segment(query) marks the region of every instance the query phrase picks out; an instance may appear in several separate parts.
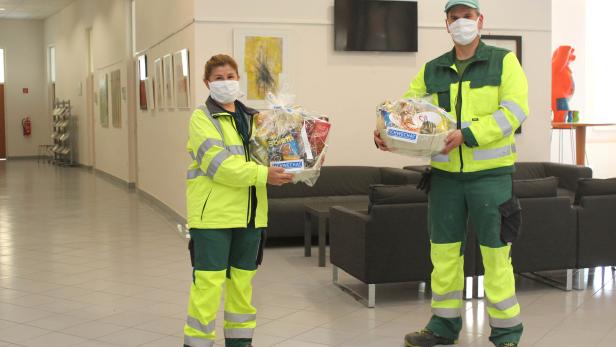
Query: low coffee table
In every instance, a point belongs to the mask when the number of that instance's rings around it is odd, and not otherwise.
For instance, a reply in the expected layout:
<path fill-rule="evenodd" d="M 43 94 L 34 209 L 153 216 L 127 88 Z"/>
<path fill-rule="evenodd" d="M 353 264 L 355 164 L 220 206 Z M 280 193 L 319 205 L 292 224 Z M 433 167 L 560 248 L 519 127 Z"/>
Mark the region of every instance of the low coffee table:
<path fill-rule="evenodd" d="M 325 266 L 325 256 L 326 240 L 329 223 L 330 208 L 334 206 L 341 206 L 359 212 L 368 212 L 368 202 L 352 202 L 346 203 L 342 202 L 340 203 L 309 203 L 305 205 L 305 226 L 304 235 L 305 257 L 311 257 L 311 251 L 312 223 L 317 222 L 318 224 L 318 264 L 321 268 Z"/>

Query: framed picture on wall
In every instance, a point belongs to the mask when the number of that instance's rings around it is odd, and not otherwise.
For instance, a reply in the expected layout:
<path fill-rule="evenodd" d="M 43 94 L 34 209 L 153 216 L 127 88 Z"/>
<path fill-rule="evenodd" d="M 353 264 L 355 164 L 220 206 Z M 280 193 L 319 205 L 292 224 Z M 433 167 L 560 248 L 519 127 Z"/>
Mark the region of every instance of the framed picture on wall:
<path fill-rule="evenodd" d="M 183 49 L 173 54 L 173 64 L 175 104 L 176 108 L 190 108 L 190 90 L 189 67 L 189 57 L 187 49 Z"/>
<path fill-rule="evenodd" d="M 159 58 L 155 60 L 154 82 L 151 84 L 153 84 L 155 99 L 154 106 L 160 110 L 164 108 L 164 97 L 163 92 L 164 88 L 163 73 L 162 60 Z"/>
<path fill-rule="evenodd" d="M 234 34 L 234 55 L 238 62 L 241 78 L 242 91 L 246 94 L 245 99 L 246 103 L 252 107 L 262 109 L 267 107 L 266 96 L 268 92 L 275 92 L 288 82 L 291 69 L 290 50 L 290 34 L 284 31 L 270 30 L 263 30 L 235 29 Z"/>
<path fill-rule="evenodd" d="M 147 102 L 147 110 L 153 110 L 154 108 L 154 95 L 153 78 L 149 77 L 145 79 L 145 91 Z"/>
<path fill-rule="evenodd" d="M 522 36 L 502 35 L 482 35 L 481 38 L 485 43 L 489 45 L 507 49 L 515 53 L 521 65 L 523 60 L 522 47 Z M 521 126 L 516 130 L 516 134 L 522 134 L 522 128 Z"/>
<path fill-rule="evenodd" d="M 99 78 L 99 116 L 100 122 L 102 127 L 107 128 L 109 127 L 109 118 L 108 95 L 108 74 L 102 74 Z"/>
<path fill-rule="evenodd" d="M 174 109 L 173 80 L 173 73 L 172 56 L 169 54 L 163 57 L 163 79 L 164 87 L 163 91 L 165 103 L 165 107 L 168 109 Z"/>
<path fill-rule="evenodd" d="M 122 111 L 121 103 L 122 97 L 121 95 L 122 91 L 121 84 L 121 71 L 118 69 L 111 72 L 110 77 L 111 86 L 112 124 L 114 128 L 121 128 L 121 109 Z"/>
<path fill-rule="evenodd" d="M 522 36 L 500 35 L 481 35 L 482 41 L 489 45 L 507 49 L 515 53 L 521 65 L 522 63 Z"/>
<path fill-rule="evenodd" d="M 140 55 L 137 60 L 137 66 L 139 86 L 139 104 L 141 110 L 148 110 L 148 102 L 146 90 L 146 82 L 145 82 L 148 77 L 147 64 L 147 55 Z"/>

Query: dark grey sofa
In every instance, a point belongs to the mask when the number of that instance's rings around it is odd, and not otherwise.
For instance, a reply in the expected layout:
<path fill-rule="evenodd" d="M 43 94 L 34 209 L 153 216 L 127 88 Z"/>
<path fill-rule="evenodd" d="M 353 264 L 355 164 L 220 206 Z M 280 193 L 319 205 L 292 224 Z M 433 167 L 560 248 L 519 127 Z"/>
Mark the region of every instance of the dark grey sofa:
<path fill-rule="evenodd" d="M 613 217 L 616 212 L 616 178 L 609 179 L 584 179 L 579 181 L 575 201 L 576 210 L 578 214 L 577 255 L 577 268 L 591 268 L 599 266 L 616 266 L 616 224 Z"/>
<path fill-rule="evenodd" d="M 516 169 L 513 176 L 514 182 L 514 193 L 519 197 L 522 210 L 522 222 L 520 238 L 512 246 L 512 261 L 515 271 L 519 273 L 565 269 L 572 269 L 576 267 L 577 229 L 577 214 L 573 205 L 578 185 L 578 180 L 593 177 L 591 168 L 554 163 L 528 162 L 516 163 Z M 479 248 L 474 241 L 468 243 L 469 247 L 475 243 L 476 265 L 475 275 L 483 275 L 484 271 Z M 418 172 L 423 171 L 426 167 L 410 166 L 404 168 Z M 473 235 L 471 223 L 470 228 L 470 235 Z"/>
<path fill-rule="evenodd" d="M 320 177 L 314 187 L 309 187 L 304 184 L 288 184 L 280 187 L 268 186 L 269 209 L 268 238 L 295 237 L 303 236 L 304 220 L 304 207 L 306 203 L 318 203 L 332 206 L 347 203 L 363 202 L 368 207 L 368 195 L 370 185 L 381 184 L 391 185 L 412 184 L 419 182 L 421 175 L 415 172 L 394 168 L 387 168 L 356 166 L 326 166 L 321 169 Z"/>

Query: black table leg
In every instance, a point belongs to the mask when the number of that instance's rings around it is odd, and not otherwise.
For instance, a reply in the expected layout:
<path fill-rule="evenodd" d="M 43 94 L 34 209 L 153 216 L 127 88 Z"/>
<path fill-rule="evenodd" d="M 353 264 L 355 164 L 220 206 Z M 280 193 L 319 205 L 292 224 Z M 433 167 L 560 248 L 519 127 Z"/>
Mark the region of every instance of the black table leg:
<path fill-rule="evenodd" d="M 310 257 L 311 255 L 311 238 L 312 234 L 311 229 L 311 221 L 309 213 L 305 213 L 304 230 L 304 241 L 305 253 L 305 257 Z"/>
<path fill-rule="evenodd" d="M 325 267 L 325 257 L 326 249 L 325 251 L 326 243 L 326 237 L 328 218 L 319 216 L 318 234 L 319 254 L 318 253 L 319 260 L 318 262 L 320 267 Z"/>

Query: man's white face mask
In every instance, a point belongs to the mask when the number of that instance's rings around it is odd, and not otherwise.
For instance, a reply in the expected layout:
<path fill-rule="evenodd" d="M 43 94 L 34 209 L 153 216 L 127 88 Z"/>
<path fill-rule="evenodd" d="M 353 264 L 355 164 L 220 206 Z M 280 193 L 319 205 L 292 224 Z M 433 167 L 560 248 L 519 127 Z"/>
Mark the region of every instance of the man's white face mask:
<path fill-rule="evenodd" d="M 478 24 L 479 19 L 475 20 L 468 19 L 464 18 L 460 18 L 454 22 L 449 25 L 449 30 L 454 42 L 464 46 L 469 44 L 477 37 L 479 33 Z"/>

